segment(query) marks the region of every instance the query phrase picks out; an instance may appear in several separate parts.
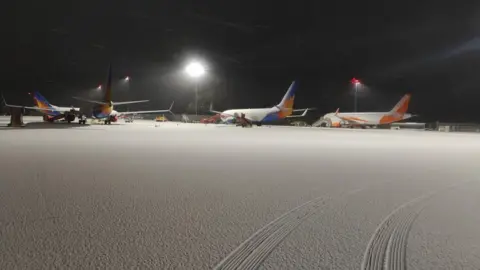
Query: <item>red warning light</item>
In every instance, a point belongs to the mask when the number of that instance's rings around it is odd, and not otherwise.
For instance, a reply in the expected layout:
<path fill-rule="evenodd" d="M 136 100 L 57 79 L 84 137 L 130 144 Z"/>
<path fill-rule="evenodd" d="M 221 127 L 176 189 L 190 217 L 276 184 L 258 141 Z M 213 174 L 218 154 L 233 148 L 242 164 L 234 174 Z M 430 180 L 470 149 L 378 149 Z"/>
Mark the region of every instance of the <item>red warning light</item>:
<path fill-rule="evenodd" d="M 361 83 L 358 79 L 354 78 L 352 78 L 350 82 L 355 85 L 357 85 Z"/>

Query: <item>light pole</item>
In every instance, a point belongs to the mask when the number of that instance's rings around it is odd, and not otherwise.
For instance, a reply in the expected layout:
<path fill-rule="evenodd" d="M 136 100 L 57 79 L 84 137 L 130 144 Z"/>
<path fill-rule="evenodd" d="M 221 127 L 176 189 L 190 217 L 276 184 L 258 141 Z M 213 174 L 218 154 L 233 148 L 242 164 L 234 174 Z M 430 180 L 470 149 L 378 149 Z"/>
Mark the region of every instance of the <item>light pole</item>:
<path fill-rule="evenodd" d="M 195 114 L 198 115 L 198 80 L 199 79 L 195 78 Z"/>
<path fill-rule="evenodd" d="M 121 84 L 125 86 L 124 89 L 126 90 L 123 90 L 129 92 L 130 90 L 130 84 L 131 78 L 130 76 L 126 76 L 121 80 Z"/>
<path fill-rule="evenodd" d="M 358 79 L 354 78 L 352 78 L 351 82 L 354 86 L 354 112 L 357 112 L 357 96 L 358 88 L 360 87 L 361 83 Z"/>
<path fill-rule="evenodd" d="M 198 82 L 199 78 L 205 74 L 205 69 L 203 65 L 201 63 L 197 62 L 191 62 L 186 66 L 185 71 L 188 75 L 194 79 L 195 83 L 195 114 L 198 115 Z"/>

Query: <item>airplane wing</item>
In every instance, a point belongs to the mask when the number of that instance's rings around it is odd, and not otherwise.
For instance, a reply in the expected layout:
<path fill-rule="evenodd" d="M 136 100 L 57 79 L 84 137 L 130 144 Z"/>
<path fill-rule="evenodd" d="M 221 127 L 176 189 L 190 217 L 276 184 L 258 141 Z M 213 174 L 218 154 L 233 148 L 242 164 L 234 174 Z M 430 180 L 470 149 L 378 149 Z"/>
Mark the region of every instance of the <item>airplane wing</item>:
<path fill-rule="evenodd" d="M 297 109 L 291 110 L 294 112 L 296 112 L 308 110 L 314 110 L 317 108 L 306 108 L 302 109 Z"/>
<path fill-rule="evenodd" d="M 150 111 L 136 111 L 122 112 L 118 112 L 119 115 L 123 115 L 140 114 L 157 113 L 164 113 L 168 112 L 171 113 L 171 111 L 169 110 L 152 110 Z"/>
<path fill-rule="evenodd" d="M 116 102 L 112 102 L 113 105 L 123 105 L 127 104 L 140 103 L 147 102 L 150 100 L 140 100 L 136 101 L 132 101 Z M 109 103 L 106 102 L 99 101 L 87 99 L 79 97 L 75 97 L 75 96 L 72 98 L 79 100 L 87 102 L 99 104 L 104 105 Z"/>
<path fill-rule="evenodd" d="M 116 102 L 112 102 L 113 105 L 122 105 L 129 104 L 140 103 L 147 102 L 150 100 L 140 100 L 136 101 L 132 101 Z"/>
<path fill-rule="evenodd" d="M 5 104 L 6 107 L 28 109 L 34 110 L 47 111 L 58 111 L 52 108 L 42 108 L 34 106 L 33 107 L 27 106 L 13 105 Z"/>
<path fill-rule="evenodd" d="M 93 100 L 87 99 L 79 97 L 75 97 L 75 96 L 72 98 L 79 100 L 92 103 L 104 105 L 108 104 L 109 103 Z"/>
<path fill-rule="evenodd" d="M 304 112 L 300 115 L 292 115 L 285 117 L 287 118 L 291 118 L 302 117 L 306 116 L 307 112 L 310 110 L 314 110 L 317 108 L 307 108 L 305 109 L 296 109 L 292 111 L 295 112 L 302 111 Z"/>
<path fill-rule="evenodd" d="M 165 113 L 167 112 L 173 114 L 171 110 L 172 110 L 174 103 L 173 101 L 171 105 L 168 110 L 157 110 L 139 111 L 135 111 L 123 112 L 119 112 L 118 111 L 119 115 L 123 115 L 140 114 L 157 113 Z"/>
<path fill-rule="evenodd" d="M 42 108 L 35 106 L 28 106 L 12 105 L 8 104 L 5 99 L 2 93 L 2 100 L 4 104 L 4 106 L 12 108 L 19 108 L 35 110 L 53 111 L 57 111 L 55 109 L 51 108 Z"/>
<path fill-rule="evenodd" d="M 213 110 L 208 110 L 211 112 L 217 114 L 224 114 L 222 112 Z"/>
<path fill-rule="evenodd" d="M 209 111 L 213 113 L 220 114 L 222 114 L 222 112 L 213 110 L 213 105 L 214 104 L 210 103 L 210 107 Z"/>

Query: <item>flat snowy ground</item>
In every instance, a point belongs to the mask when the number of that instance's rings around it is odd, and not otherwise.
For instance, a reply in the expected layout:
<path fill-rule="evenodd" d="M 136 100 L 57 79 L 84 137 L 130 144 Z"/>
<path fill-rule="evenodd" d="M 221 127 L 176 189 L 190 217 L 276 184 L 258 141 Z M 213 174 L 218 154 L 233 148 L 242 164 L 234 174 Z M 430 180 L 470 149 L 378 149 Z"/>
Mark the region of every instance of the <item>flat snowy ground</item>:
<path fill-rule="evenodd" d="M 209 269 L 213 268 L 314 269 L 381 269 L 386 265 L 393 269 L 480 269 L 480 135 L 472 134 L 379 130 L 348 130 L 284 127 L 243 128 L 137 121 L 131 124 L 79 126 L 75 125 L 34 123 L 18 129 L 0 128 L 0 269 L 73 269 L 77 268 L 124 269 Z M 8 118 L 0 118 L 0 125 L 8 122 Z M 39 119 L 25 117 L 26 122 Z"/>

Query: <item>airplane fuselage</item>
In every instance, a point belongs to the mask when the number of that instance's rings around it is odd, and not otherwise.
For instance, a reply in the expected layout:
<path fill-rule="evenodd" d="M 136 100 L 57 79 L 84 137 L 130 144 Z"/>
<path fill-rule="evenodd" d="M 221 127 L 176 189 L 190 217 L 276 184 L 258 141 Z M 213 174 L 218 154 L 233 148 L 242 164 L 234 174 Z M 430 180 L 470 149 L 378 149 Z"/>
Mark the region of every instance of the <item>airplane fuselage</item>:
<path fill-rule="evenodd" d="M 412 115 L 407 113 L 403 114 L 389 113 L 365 112 L 363 113 L 331 113 L 327 114 L 322 118 L 330 120 L 331 126 L 337 127 L 347 125 L 365 125 L 372 126 L 385 124 L 389 124 L 410 118 Z"/>
<path fill-rule="evenodd" d="M 97 119 L 107 119 L 113 122 L 117 121 L 118 112 L 113 109 L 113 104 L 100 104 L 93 107 L 92 116 Z"/>
<path fill-rule="evenodd" d="M 70 122 L 75 121 L 76 115 L 76 111 L 77 113 L 80 109 L 79 108 L 67 107 L 61 107 L 50 104 L 49 110 L 44 110 L 40 109 L 36 110 L 44 115 L 43 120 L 48 122 L 52 122 L 56 120 L 64 119 Z"/>
<path fill-rule="evenodd" d="M 262 123 L 269 122 L 281 119 L 288 115 L 288 112 L 283 112 L 277 107 L 273 107 L 269 108 L 265 108 L 243 109 L 233 109 L 227 110 L 221 113 L 220 117 L 223 122 L 227 123 L 231 123 L 242 116 L 250 121 L 254 123 Z"/>
<path fill-rule="evenodd" d="M 67 107 L 61 107 L 53 105 L 50 105 L 50 107 L 44 107 L 49 109 L 47 110 L 37 109 L 36 111 L 49 116 L 57 116 L 63 114 L 68 114 L 65 112 L 73 111 L 77 111 L 81 110 L 79 108 Z"/>

